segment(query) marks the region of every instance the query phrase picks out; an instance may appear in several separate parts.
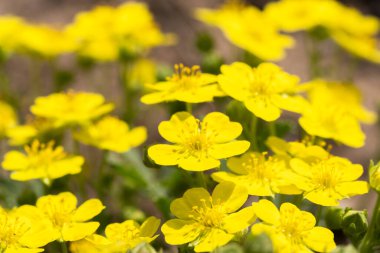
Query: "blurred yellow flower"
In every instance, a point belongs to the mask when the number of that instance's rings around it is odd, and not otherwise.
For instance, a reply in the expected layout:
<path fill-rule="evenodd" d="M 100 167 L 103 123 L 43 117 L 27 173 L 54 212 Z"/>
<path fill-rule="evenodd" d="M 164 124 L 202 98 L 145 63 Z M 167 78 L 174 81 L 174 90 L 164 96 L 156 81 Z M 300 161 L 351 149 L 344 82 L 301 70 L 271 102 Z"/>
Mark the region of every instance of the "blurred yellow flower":
<path fill-rule="evenodd" d="M 131 63 L 130 70 L 126 72 L 127 85 L 128 85 L 134 89 L 144 89 L 144 85 L 147 84 L 151 84 L 156 82 L 157 80 L 157 70 L 158 66 L 156 62 L 150 59 L 146 58 L 142 58 L 137 60 L 132 64 Z"/>
<path fill-rule="evenodd" d="M 285 161 L 276 157 L 270 157 L 266 158 L 265 154 L 254 152 L 247 152 L 242 156 L 229 158 L 227 162 L 227 166 L 233 173 L 222 171 L 213 173 L 212 178 L 218 182 L 223 182 L 225 181 L 237 184 L 247 188 L 249 195 L 260 196 L 274 196 L 275 193 L 288 194 L 301 194 L 302 192 L 293 185 L 291 180 L 293 175 L 291 171 L 286 165 Z"/>
<path fill-rule="evenodd" d="M 129 2 L 117 7 L 105 6 L 99 6 L 90 11 L 78 13 L 75 18 L 74 22 L 66 27 L 65 32 L 77 42 L 78 46 L 78 53 L 83 56 L 95 59 L 101 61 L 111 61 L 118 60 L 124 54 L 132 57 L 136 56 L 140 56 L 147 52 L 150 48 L 162 45 L 166 45 L 173 42 L 173 36 L 161 33 L 150 12 L 146 4 L 135 2 Z"/>
<path fill-rule="evenodd" d="M 323 107 L 327 105 L 342 110 L 349 115 L 354 117 L 358 120 L 365 123 L 374 123 L 377 117 L 375 112 L 368 111 L 362 104 L 363 101 L 361 92 L 355 85 L 347 83 L 335 82 L 331 82 L 320 79 L 308 83 L 310 88 L 307 93 L 308 97 L 312 104 Z"/>
<path fill-rule="evenodd" d="M 141 226 L 133 220 L 127 220 L 121 223 L 113 223 L 108 225 L 105 229 L 105 237 L 98 235 L 93 235 L 87 238 L 90 241 L 98 247 L 107 250 L 104 252 L 114 253 L 127 252 L 134 248 L 138 245 L 142 243 L 150 243 L 159 236 L 155 234 L 160 224 L 160 220 L 152 216 L 143 222 Z"/>
<path fill-rule="evenodd" d="M 74 92 L 70 91 L 66 93 L 54 93 L 44 97 L 39 97 L 35 99 L 35 103 L 30 108 L 31 112 L 36 116 L 48 119 L 53 123 L 55 127 L 60 127 L 70 125 L 86 124 L 99 117 L 111 111 L 114 107 L 112 103 L 105 104 L 105 99 L 101 94 L 82 92 Z"/>
<path fill-rule="evenodd" d="M 356 181 L 363 173 L 362 165 L 357 164 L 353 164 L 347 159 L 335 156 L 331 156 L 326 159 L 320 159 L 313 162 L 308 162 L 298 158 L 294 158 L 290 161 L 290 165 L 293 171 L 299 176 L 295 178 L 295 183 L 298 188 L 304 191 L 304 197 L 310 201 L 319 205 L 326 206 L 335 206 L 339 204 L 339 200 L 353 196 L 367 193 L 369 189 L 368 187 L 368 183 L 364 181 Z"/>
<path fill-rule="evenodd" d="M 245 6 L 239 1 L 229 1 L 220 8 L 216 10 L 210 9 L 198 9 L 196 13 L 196 17 L 207 24 L 215 26 L 221 29 L 227 38 L 235 45 L 251 53 L 262 60 L 271 61 L 281 60 L 284 56 L 285 49 L 291 47 L 293 43 L 293 39 L 286 35 L 281 34 L 278 29 L 276 24 L 266 17 L 260 10 L 253 6 Z"/>
<path fill-rule="evenodd" d="M 37 209 L 42 212 L 43 218 L 49 219 L 54 230 L 51 232 L 54 237 L 60 241 L 78 241 L 94 233 L 99 226 L 99 222 L 87 222 L 97 215 L 105 208 L 99 199 L 91 199 L 86 201 L 77 208 L 77 199 L 71 192 L 64 192 L 57 195 L 48 195 L 40 197 L 37 201 L 36 206 Z M 33 205 L 28 207 L 33 208 Z"/>
<path fill-rule="evenodd" d="M 11 177 L 13 180 L 24 181 L 36 179 L 41 179 L 45 184 L 50 184 L 52 180 L 62 177 L 69 174 L 75 174 L 79 173 L 84 162 L 84 158 L 80 156 L 68 156 L 64 151 L 62 146 L 54 147 L 54 143 L 43 144 L 36 140 L 29 146 L 25 146 L 26 154 L 18 151 L 10 151 L 5 154 L 4 160 L 2 163 L 2 167 L 6 170 L 11 171 Z"/>
<path fill-rule="evenodd" d="M 332 104 L 326 104 L 322 105 L 318 103 L 316 103 L 306 106 L 301 118 L 299 119 L 299 123 L 306 132 L 311 135 L 334 140 L 355 148 L 363 147 L 365 140 L 365 135 L 361 129 L 359 121 L 354 116 L 347 114 L 347 108 L 341 108 Z"/>
<path fill-rule="evenodd" d="M 12 107 L 8 104 L 4 102 L 0 101 L 0 113 L 1 117 L 0 122 L 0 139 L 6 135 L 8 131 L 8 130 L 17 125 L 17 117 L 16 113 Z"/>
<path fill-rule="evenodd" d="M 301 30 L 311 30 L 318 27 L 322 27 L 335 42 L 344 49 L 357 56 L 376 63 L 380 63 L 380 51 L 377 47 L 376 42 L 376 36 L 379 31 L 379 22 L 377 18 L 372 16 L 366 16 L 360 13 L 357 9 L 346 6 L 338 1 L 332 0 L 307 0 L 303 1 L 295 0 L 280 0 L 282 1 L 272 2 L 265 7 L 264 14 L 284 31 L 293 32 Z"/>
<path fill-rule="evenodd" d="M 20 210 L 25 206 L 23 206 L 7 211 L 0 207 L 0 252 L 5 253 L 14 253 L 18 252 L 27 253 L 35 253 L 45 251 L 41 248 L 55 239 L 48 235 L 51 231 L 47 223 L 43 220 L 36 220 L 27 214 Z"/>
<path fill-rule="evenodd" d="M 222 74 L 218 76 L 218 81 L 223 91 L 228 95 L 235 99 L 244 103 L 248 110 L 258 117 L 268 121 L 273 121 L 279 118 L 281 114 L 281 109 L 287 110 L 300 113 L 307 102 L 297 93 L 300 89 L 298 85 L 299 79 L 297 76 L 288 74 L 275 64 L 269 63 L 262 63 L 256 68 L 252 68 L 247 64 L 240 62 L 236 62 L 230 65 L 224 65 L 220 68 Z"/>
<path fill-rule="evenodd" d="M 186 67 L 182 64 L 175 65 L 175 72 L 172 77 L 168 77 L 166 81 L 153 84 L 145 86 L 155 91 L 142 97 L 141 101 L 146 104 L 152 104 L 177 100 L 189 103 L 199 103 L 212 101 L 214 96 L 223 96 L 224 94 L 219 88 L 217 84 L 217 77 L 214 75 L 205 73 L 201 73 L 199 66 Z"/>
<path fill-rule="evenodd" d="M 240 140 L 234 140 L 242 133 L 242 126 L 236 122 L 231 122 L 227 116 L 218 112 L 213 112 L 206 115 L 202 122 L 186 112 L 180 112 L 173 115 L 170 120 L 161 122 L 158 128 L 160 135 L 168 141 L 174 143 L 173 145 L 169 144 L 159 144 L 151 146 L 148 150 L 149 157 L 156 163 L 162 165 L 177 165 L 181 168 L 192 171 L 203 171 L 219 167 L 220 163 L 219 159 L 227 158 L 244 153 L 249 148 L 250 144 L 248 141 Z"/>
<path fill-rule="evenodd" d="M 84 126 L 82 129 L 75 133 L 75 138 L 84 143 L 103 149 L 121 153 L 126 152 L 131 148 L 141 145 L 145 141 L 147 137 L 147 131 L 145 127 L 137 127 L 130 130 L 127 123 L 117 118 L 110 116 L 106 116 L 93 124 Z"/>
<path fill-rule="evenodd" d="M 182 198 L 178 198 L 173 201 L 170 206 L 171 212 L 178 218 L 167 221 L 161 228 L 167 243 L 173 245 L 179 245 L 189 243 L 189 246 L 195 246 L 194 252 L 210 252 L 217 248 L 226 244 L 233 239 L 236 233 L 240 232 L 252 224 L 255 220 L 255 216 L 252 207 L 248 207 L 237 211 L 246 201 L 248 196 L 247 191 L 244 187 L 235 185 L 232 183 L 225 182 L 216 186 L 211 196 L 207 190 L 203 188 L 193 188 L 186 191 Z"/>
<path fill-rule="evenodd" d="M 4 15 L 6 16 L 0 16 L 0 54 L 2 53 L 9 54 L 13 53 L 18 47 L 20 40 L 20 32 L 24 29 L 25 25 L 25 23 L 21 18 L 14 16 L 8 15 Z"/>
<path fill-rule="evenodd" d="M 259 202 L 253 203 L 254 210 L 258 218 L 263 221 L 252 226 L 252 234 L 257 235 L 263 233 L 267 234 L 271 239 L 275 253 L 290 253 L 301 252 L 305 253 L 320 252 L 329 252 L 335 248 L 334 235 L 329 229 L 315 225 L 317 221 L 311 213 L 300 210 L 294 205 L 290 203 L 283 203 L 280 208 L 280 210 L 271 202 L 267 200 L 260 200 Z"/>
<path fill-rule="evenodd" d="M 57 29 L 44 25 L 37 25 L 27 24 L 19 33 L 19 38 L 18 51 L 22 53 L 27 53 L 33 55 L 50 58 L 56 57 L 62 54 L 72 53 L 75 49 L 75 45 L 73 40 L 72 40 L 61 31 Z"/>

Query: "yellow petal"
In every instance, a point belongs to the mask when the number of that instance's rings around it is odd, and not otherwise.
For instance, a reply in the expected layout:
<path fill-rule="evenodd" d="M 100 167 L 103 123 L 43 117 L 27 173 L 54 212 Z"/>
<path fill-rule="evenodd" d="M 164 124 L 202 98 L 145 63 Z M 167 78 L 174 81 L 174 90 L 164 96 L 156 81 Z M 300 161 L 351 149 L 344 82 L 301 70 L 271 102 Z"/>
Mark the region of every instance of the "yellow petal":
<path fill-rule="evenodd" d="M 105 207 L 100 200 L 96 199 L 91 199 L 86 201 L 81 205 L 78 208 L 74 213 L 73 216 L 73 220 L 76 221 L 86 221 L 92 218 L 100 213 Z"/>
<path fill-rule="evenodd" d="M 352 182 L 344 182 L 337 185 L 335 189 L 336 189 L 337 192 L 346 198 L 357 195 L 365 194 L 368 193 L 369 189 L 369 186 L 367 182 L 365 181 L 356 181 Z"/>
<path fill-rule="evenodd" d="M 218 229 L 209 229 L 209 230 L 205 232 L 199 240 L 199 243 L 195 246 L 194 251 L 197 252 L 210 252 L 217 248 L 226 244 L 235 236 L 232 234 L 228 234 L 222 230 Z"/>
<path fill-rule="evenodd" d="M 66 223 L 63 225 L 62 232 L 62 236 L 64 241 L 76 241 L 84 238 L 92 234 L 96 231 L 100 224 L 97 222 L 89 222 L 85 223 Z"/>
<path fill-rule="evenodd" d="M 245 187 L 236 185 L 230 182 L 222 182 L 216 186 L 212 194 L 212 199 L 213 205 L 219 205 L 223 206 L 226 213 L 230 213 L 235 211 L 241 207 L 246 201 L 248 197 L 248 193 L 246 188 Z"/>
<path fill-rule="evenodd" d="M 334 240 L 334 235 L 329 229 L 322 227 L 314 227 L 314 228 L 307 232 L 305 236 L 303 238 L 304 243 L 310 248 L 315 251 L 320 252 L 331 252 L 336 246 Z"/>
<path fill-rule="evenodd" d="M 217 159 L 221 159 L 230 157 L 242 154 L 243 153 L 248 150 L 249 146 L 250 146 L 250 142 L 246 141 L 235 141 L 231 142 L 222 144 L 218 144 L 214 145 L 210 151 L 210 155 L 215 158 Z"/>
<path fill-rule="evenodd" d="M 159 226 L 161 222 L 160 219 L 158 219 L 155 217 L 152 216 L 150 217 L 144 221 L 140 228 L 140 236 L 143 237 L 151 237 L 156 233 Z"/>
<path fill-rule="evenodd" d="M 183 219 L 188 219 L 190 215 L 193 215 L 193 209 L 191 205 L 183 198 L 178 198 L 171 202 L 170 207 L 171 212 L 177 217 Z M 202 187 L 201 189 L 203 189 Z M 208 196 L 209 198 L 209 195 Z"/>
<path fill-rule="evenodd" d="M 77 201 L 76 197 L 71 193 L 69 192 L 64 192 L 57 195 L 49 195 L 41 197 L 37 200 L 36 205 L 40 210 L 46 211 L 51 209 L 51 205 L 53 205 L 57 208 L 63 209 L 68 212 L 76 209 Z"/>
<path fill-rule="evenodd" d="M 290 203 L 286 202 L 281 205 L 280 210 L 280 214 L 281 220 L 284 220 L 285 222 L 291 220 L 295 220 L 292 222 L 294 222 L 293 226 L 295 227 L 296 231 L 305 231 L 309 230 L 313 228 L 316 222 L 315 218 L 314 217 L 311 213 L 304 211 L 302 211 L 299 209 L 294 205 Z"/>
<path fill-rule="evenodd" d="M 206 205 L 207 207 L 211 207 L 211 197 L 209 193 L 206 189 L 202 188 L 191 188 L 185 192 L 182 199 L 186 202 L 188 206 L 193 207 L 197 206 L 198 207 L 202 207 Z M 179 210 L 174 210 L 174 208 L 179 208 L 179 206 L 171 206 L 171 211 L 176 212 Z"/>
<path fill-rule="evenodd" d="M 273 121 L 279 118 L 281 114 L 281 110 L 270 101 L 269 98 L 265 97 L 256 97 L 250 99 L 246 101 L 244 101 L 244 103 L 248 110 L 249 110 L 256 116 L 266 121 Z"/>
<path fill-rule="evenodd" d="M 162 144 L 158 144 L 150 147 L 149 147 L 148 151 L 148 155 L 156 164 L 169 166 L 172 165 L 177 165 L 179 160 L 182 156 L 177 152 L 179 151 L 179 147 L 175 145 Z"/>
<path fill-rule="evenodd" d="M 218 168 L 220 165 L 220 161 L 211 157 L 197 157 L 192 156 L 188 157 L 182 157 L 178 163 L 179 167 L 189 171 L 203 171 L 215 168 Z"/>
<path fill-rule="evenodd" d="M 252 204 L 254 211 L 258 218 L 267 223 L 272 224 L 276 224 L 279 222 L 280 218 L 280 213 L 276 206 L 270 201 L 264 199 Z"/>
<path fill-rule="evenodd" d="M 235 213 L 233 213 L 229 215 L 223 219 L 223 229 L 224 229 L 229 233 L 236 233 L 243 230 L 249 226 L 255 221 L 256 217 L 253 207 L 247 207 Z"/>
<path fill-rule="evenodd" d="M 189 221 L 177 219 L 173 219 L 168 221 L 162 225 L 161 230 L 164 234 L 165 240 L 168 244 L 174 245 L 178 245 L 194 241 L 199 235 L 201 231 L 201 226 L 197 223 L 193 221 Z"/>
<path fill-rule="evenodd" d="M 222 143 L 230 141 L 236 138 L 240 135 L 242 131 L 242 127 L 240 123 L 234 122 L 230 122 L 229 117 L 224 114 L 217 112 L 213 112 L 208 114 L 207 114 L 203 120 L 202 124 L 206 127 L 207 127 L 207 131 L 209 131 L 213 132 L 217 134 L 215 137 L 214 141 L 218 143 Z"/>

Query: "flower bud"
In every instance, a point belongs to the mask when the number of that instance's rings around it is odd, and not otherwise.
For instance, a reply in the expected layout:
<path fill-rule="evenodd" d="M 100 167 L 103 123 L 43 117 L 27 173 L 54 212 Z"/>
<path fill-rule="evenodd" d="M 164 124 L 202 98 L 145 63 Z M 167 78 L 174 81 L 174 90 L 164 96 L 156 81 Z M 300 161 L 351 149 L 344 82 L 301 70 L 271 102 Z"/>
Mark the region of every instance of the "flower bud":
<path fill-rule="evenodd" d="M 380 192 L 380 162 L 379 162 L 375 165 L 373 161 L 370 162 L 369 171 L 369 178 L 370 186 L 378 192 Z"/>

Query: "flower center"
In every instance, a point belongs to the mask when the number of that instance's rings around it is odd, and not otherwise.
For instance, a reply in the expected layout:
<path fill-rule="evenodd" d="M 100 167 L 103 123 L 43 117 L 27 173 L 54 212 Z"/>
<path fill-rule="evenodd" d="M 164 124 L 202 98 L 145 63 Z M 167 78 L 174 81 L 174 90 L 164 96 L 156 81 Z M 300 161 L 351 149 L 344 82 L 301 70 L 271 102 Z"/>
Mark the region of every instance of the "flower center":
<path fill-rule="evenodd" d="M 199 66 L 194 66 L 190 68 L 186 67 L 182 64 L 177 64 L 173 67 L 175 68 L 175 72 L 172 77 L 167 78 L 169 79 L 167 80 L 177 84 L 178 86 L 175 87 L 176 90 L 180 89 L 183 90 L 189 90 L 197 87 L 202 84 L 198 81 L 201 75 L 200 68 Z"/>
<path fill-rule="evenodd" d="M 339 181 L 340 176 L 336 169 L 334 165 L 325 161 L 320 161 L 316 166 L 315 173 L 314 178 L 315 176 L 315 181 L 317 184 L 318 188 L 327 189 L 334 189 L 336 185 Z"/>
<path fill-rule="evenodd" d="M 25 150 L 29 158 L 30 163 L 29 167 L 30 169 L 34 169 L 37 167 L 46 167 L 50 166 L 52 162 L 59 160 L 60 160 L 66 157 L 66 153 L 61 149 L 63 148 L 55 148 L 54 150 L 54 143 L 52 142 L 47 143 L 49 144 L 44 144 L 37 142 L 39 141 L 34 141 L 31 146 L 29 146 L 25 147 Z"/>
<path fill-rule="evenodd" d="M 16 217 L 10 215 L 5 213 L 1 214 L 0 221 L 0 252 L 4 252 L 9 246 L 19 244 L 18 241 L 30 228 L 31 227 L 28 220 L 26 218 Z"/>
<path fill-rule="evenodd" d="M 194 206 L 192 207 L 193 211 L 194 214 L 189 215 L 189 218 L 193 219 L 197 221 L 201 224 L 206 227 L 215 228 L 220 228 L 222 225 L 223 218 L 226 216 L 224 212 L 222 207 L 219 205 L 208 204 L 205 199 L 201 199 L 202 204 L 200 205 L 202 206 Z"/>
<path fill-rule="evenodd" d="M 188 153 L 190 157 L 191 156 L 200 157 L 207 156 L 209 150 L 212 146 L 212 132 L 208 131 L 207 130 L 207 126 L 198 121 L 198 124 L 196 128 L 189 128 L 188 132 L 184 133 L 183 152 L 184 152 Z"/>

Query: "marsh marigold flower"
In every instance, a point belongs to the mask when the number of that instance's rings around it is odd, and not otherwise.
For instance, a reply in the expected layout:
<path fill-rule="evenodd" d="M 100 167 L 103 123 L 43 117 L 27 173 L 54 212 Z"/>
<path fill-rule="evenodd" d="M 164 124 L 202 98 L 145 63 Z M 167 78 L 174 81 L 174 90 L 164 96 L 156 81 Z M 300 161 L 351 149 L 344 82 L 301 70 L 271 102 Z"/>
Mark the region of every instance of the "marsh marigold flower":
<path fill-rule="evenodd" d="M 55 239 L 50 235 L 51 229 L 46 220 L 35 220 L 30 214 L 23 211 L 24 206 L 19 207 L 11 210 L 6 210 L 0 207 L 0 252 L 5 253 L 13 253 L 17 252 L 28 253 L 35 253 L 45 251 L 41 248 Z"/>
<path fill-rule="evenodd" d="M 247 228 L 254 221 L 255 216 L 251 206 L 237 211 L 246 201 L 248 196 L 247 191 L 244 187 L 235 185 L 232 183 L 225 182 L 216 186 L 211 196 L 205 188 L 193 188 L 185 192 L 182 198 L 175 199 L 170 206 L 171 212 L 178 218 L 169 220 L 163 225 L 161 229 L 165 237 L 166 242 L 172 245 L 179 245 L 187 243 L 191 246 L 195 246 L 195 252 L 210 252 L 217 248 L 226 244 L 234 238 L 235 234 Z"/>
<path fill-rule="evenodd" d="M 257 235 L 263 233 L 267 234 L 271 239 L 275 253 L 290 253 L 301 252 L 305 253 L 320 252 L 329 252 L 335 248 L 334 235 L 329 229 L 322 227 L 316 226 L 316 220 L 312 214 L 308 212 L 300 210 L 294 205 L 290 203 L 283 203 L 278 211 L 277 207 L 273 203 L 267 200 L 261 200 L 253 205 L 254 210 L 258 218 L 263 221 L 252 226 L 252 234 Z"/>
<path fill-rule="evenodd" d="M 227 166 L 233 173 L 222 171 L 213 173 L 212 177 L 215 181 L 220 182 L 228 181 L 246 187 L 248 190 L 249 195 L 262 196 L 272 196 L 276 193 L 289 194 L 300 194 L 301 192 L 292 183 L 291 179 L 293 174 L 289 168 L 286 165 L 285 161 L 276 157 L 266 157 L 266 153 L 248 152 L 242 156 L 229 158 L 227 162 Z"/>
<path fill-rule="evenodd" d="M 77 199 L 71 192 L 64 192 L 57 195 L 48 195 L 40 197 L 37 201 L 36 206 L 24 206 L 25 211 L 29 209 L 30 213 L 36 213 L 35 219 L 48 220 L 52 228 L 51 235 L 55 240 L 64 241 L 78 241 L 94 233 L 99 226 L 99 222 L 90 222 L 89 220 L 100 213 L 105 208 L 99 199 L 91 199 L 86 201 L 77 208 Z M 38 210 L 40 214 L 36 214 Z"/>
<path fill-rule="evenodd" d="M 187 112 L 180 112 L 173 115 L 169 121 L 164 121 L 160 123 L 158 128 L 160 135 L 168 141 L 175 144 L 159 144 L 151 146 L 148 150 L 149 157 L 156 163 L 160 165 L 177 165 L 181 168 L 192 171 L 202 171 L 219 167 L 220 163 L 219 159 L 226 158 L 244 153 L 248 149 L 250 145 L 249 141 L 235 140 L 242 132 L 242 126 L 236 122 L 231 122 L 227 116 L 218 112 L 213 112 L 206 115 L 202 122 Z"/>
<path fill-rule="evenodd" d="M 293 170 L 298 176 L 294 181 L 297 187 L 303 191 L 304 198 L 305 198 L 314 203 L 324 206 L 334 206 L 338 205 L 340 200 L 357 195 L 368 193 L 368 183 L 364 181 L 356 181 L 363 173 L 362 165 L 357 164 L 353 164 L 347 159 L 331 155 L 326 158 L 308 162 L 298 158 L 295 158 L 290 161 L 290 165 Z"/>
<path fill-rule="evenodd" d="M 150 85 L 146 85 L 148 89 L 154 90 L 153 92 L 142 97 L 141 101 L 146 104 L 152 104 L 177 100 L 189 103 L 199 103 L 212 101 L 215 96 L 223 96 L 224 94 L 219 88 L 217 84 L 217 77 L 214 75 L 205 73 L 201 73 L 199 66 L 194 66 L 190 68 L 180 64 L 175 66 L 175 73 L 165 81 Z"/>
<path fill-rule="evenodd" d="M 55 147 L 53 142 L 46 144 L 40 143 L 37 139 L 29 146 L 25 146 L 25 150 L 26 154 L 18 151 L 10 151 L 6 154 L 2 163 L 3 168 L 12 172 L 11 177 L 13 180 L 24 181 L 36 179 L 41 179 L 45 184 L 50 184 L 52 180 L 62 177 L 69 174 L 75 174 L 79 173 L 84 162 L 84 158 L 80 156 L 69 156 L 64 150 L 62 146 Z"/>
<path fill-rule="evenodd" d="M 196 13 L 196 17 L 207 24 L 215 26 L 222 30 L 225 36 L 235 45 L 251 53 L 257 57 L 263 60 L 273 61 L 280 60 L 284 57 L 285 53 L 284 54 L 285 49 L 291 47 L 293 43 L 293 39 L 286 35 L 280 33 L 276 24 L 266 17 L 260 10 L 253 6 L 246 6 L 240 1 L 229 1 L 220 8 L 215 10 L 211 9 L 198 9 Z"/>
<path fill-rule="evenodd" d="M 12 107 L 8 104 L 4 102 L 0 101 L 0 113 L 1 117 L 0 122 L 0 138 L 4 137 L 8 131 L 8 130 L 17 125 L 17 117 L 16 113 Z"/>
<path fill-rule="evenodd" d="M 222 89 L 226 94 L 239 101 L 243 102 L 247 109 L 251 111 L 254 115 L 267 121 L 273 121 L 279 118 L 281 114 L 281 109 L 292 111 L 297 113 L 301 112 L 306 102 L 302 97 L 297 94 L 300 89 L 298 85 L 299 79 L 297 76 L 286 73 L 279 67 L 271 63 L 262 63 L 256 68 L 252 68 L 247 64 L 240 62 L 236 62 L 230 65 L 224 65 L 220 68 L 222 74 L 218 76 L 219 83 Z"/>
<path fill-rule="evenodd" d="M 160 224 L 160 220 L 152 216 L 147 219 L 140 226 L 136 221 L 132 220 L 127 220 L 121 223 L 117 223 L 109 224 L 105 229 L 105 237 L 96 234 L 89 237 L 88 236 L 88 240 L 101 249 L 105 249 L 107 253 L 112 253 L 127 252 L 142 243 L 150 243 L 159 236 L 155 234 Z"/>
<path fill-rule="evenodd" d="M 48 119 L 53 122 L 56 127 L 61 127 L 67 125 L 78 125 L 85 124 L 113 110 L 113 105 L 109 103 L 105 104 L 105 99 L 101 94 L 82 92 L 74 92 L 70 91 L 66 93 L 54 93 L 44 97 L 39 97 L 35 99 L 35 103 L 30 108 L 31 112 L 36 116 Z"/>
<path fill-rule="evenodd" d="M 115 117 L 108 116 L 101 119 L 95 123 L 90 125 L 85 126 L 79 131 L 75 134 L 75 138 L 84 143 L 103 149 L 121 153 L 126 152 L 131 148 L 135 147 L 142 144 L 146 140 L 147 136 L 147 131 L 145 127 L 137 127 L 130 130 L 127 123 Z"/>

